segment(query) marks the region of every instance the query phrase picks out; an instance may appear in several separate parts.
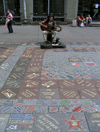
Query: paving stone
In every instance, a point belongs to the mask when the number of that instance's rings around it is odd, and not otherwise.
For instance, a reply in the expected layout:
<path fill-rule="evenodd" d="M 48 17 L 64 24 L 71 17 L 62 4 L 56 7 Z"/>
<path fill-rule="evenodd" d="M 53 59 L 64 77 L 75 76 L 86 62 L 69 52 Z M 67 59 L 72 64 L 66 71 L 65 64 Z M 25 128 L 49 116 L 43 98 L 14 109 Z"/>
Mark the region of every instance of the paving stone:
<path fill-rule="evenodd" d="M 28 132 L 26 131 L 34 132 L 32 131 L 39 132 L 41 131 L 46 132 L 48 131 L 53 132 L 64 132 L 68 131 L 69 132 L 76 131 L 89 132 L 84 115 L 84 112 L 88 114 L 95 114 L 94 112 L 98 112 L 97 115 L 100 111 L 100 102 L 99 98 L 100 94 L 100 88 L 99 84 L 100 80 L 100 71 L 99 67 L 100 63 L 99 59 L 100 57 L 95 51 L 99 49 L 92 48 L 80 47 L 75 48 L 75 46 L 80 46 L 81 44 L 74 43 L 74 47 L 65 49 L 64 50 L 60 49 L 56 50 L 44 50 L 36 49 L 33 51 L 34 47 L 26 48 L 30 46 L 20 46 L 16 49 L 8 51 L 4 51 L 3 58 L 3 64 L 0 70 L 0 88 L 2 88 L 0 91 L 0 113 L 14 113 L 16 120 L 14 116 L 9 118 L 9 121 L 5 130 L 3 130 L 0 128 L 2 132 L 23 131 Z M 97 121 L 90 121 L 89 128 L 91 132 L 99 132 L 100 126 L 98 119 L 99 119 L 99 115 L 93 117 L 98 116 Z M 36 115 L 36 123 L 35 121 L 36 126 L 34 128 L 34 123 L 33 119 L 27 120 L 25 116 L 19 119 L 20 114 L 16 115 L 15 113 L 25 113 L 34 115 L 34 113 L 41 113 Z M 39 82 L 41 77 L 41 86 L 31 87 L 29 83 L 34 81 L 35 82 L 39 80 Z M 90 129 L 90 125 L 94 124 L 95 122 L 97 126 L 96 130 Z M 22 88 L 17 85 L 23 79 L 25 84 Z M 58 125 L 55 119 L 59 120 L 59 124 Z M 71 92 L 69 96 L 67 96 L 67 92 Z M 81 97 L 87 99 L 77 99 Z M 4 86 L 8 82 L 9 85 Z M 14 89 L 18 88 L 18 92 Z M 60 93 L 60 101 L 59 98 L 59 91 Z M 61 119 L 61 126 L 60 124 L 60 117 Z M 26 84 L 25 82 L 29 80 Z M 55 83 L 53 86 L 53 81 Z M 94 97 L 90 97 L 94 95 Z M 50 114 L 43 114 L 48 113 Z M 47 116 L 50 115 L 51 117 Z M 66 120 L 67 122 L 63 121 Z M 76 65 L 79 64 L 79 66 Z M 42 64 L 43 61 L 43 66 Z M 25 74 L 25 79 L 24 77 Z M 39 89 L 36 88 L 41 88 Z M 78 98 L 77 96 L 78 93 Z"/>
<path fill-rule="evenodd" d="M 38 62 L 33 61 L 35 62 L 30 62 L 29 66 L 27 67 L 42 67 L 42 62 L 40 61 L 41 62 L 36 61 Z"/>
<path fill-rule="evenodd" d="M 93 60 L 92 58 L 82 58 L 82 60 L 85 65 L 85 66 L 89 67 L 93 67 L 97 65 L 96 64 Z"/>
<path fill-rule="evenodd" d="M 0 114 L 0 130 L 1 132 L 5 132 L 5 128 L 6 126 L 10 115 L 8 114 Z"/>
<path fill-rule="evenodd" d="M 67 52 L 75 52 L 75 49 L 71 48 L 67 48 L 67 50 L 66 48 Z"/>
<path fill-rule="evenodd" d="M 48 112 L 51 113 L 58 113 L 59 111 L 59 107 L 57 106 L 49 106 L 48 108 Z"/>
<path fill-rule="evenodd" d="M 36 112 L 36 106 L 26 106 L 24 109 L 24 113 L 32 113 Z"/>
<path fill-rule="evenodd" d="M 39 99 L 59 99 L 59 94 L 58 89 L 40 89 L 39 94 Z"/>
<path fill-rule="evenodd" d="M 12 112 L 12 108 L 14 107 L 11 106 L 1 106 L 0 109 L 0 113 L 4 113 L 2 114 L 7 113 L 11 113 Z"/>
<path fill-rule="evenodd" d="M 44 72 L 44 70 L 41 74 L 41 80 L 57 80 L 58 78 L 57 72 L 56 75 L 54 71 L 54 73 L 52 72 L 50 73 L 47 71 Z M 46 75 L 42 75 L 46 73 L 47 73 Z"/>
<path fill-rule="evenodd" d="M 80 95 L 82 99 L 94 99 L 92 98 L 96 99 L 94 98 L 100 98 L 100 94 L 98 93 L 96 88 L 91 88 L 93 87 L 89 88 L 81 88 L 79 89 Z"/>
<path fill-rule="evenodd" d="M 14 67 L 15 70 L 19 65 L 20 67 L 24 66 L 26 68 L 29 64 L 31 60 L 32 59 L 26 58 L 19 58 L 19 59 Z"/>
<path fill-rule="evenodd" d="M 36 79 L 40 79 L 41 77 L 40 73 L 36 73 L 32 72 L 34 73 L 26 73 L 24 80 L 31 80 Z"/>
<path fill-rule="evenodd" d="M 93 105 L 87 105 L 83 106 L 83 112 L 86 112 L 91 113 L 96 112 L 95 106 Z"/>
<path fill-rule="evenodd" d="M 47 81 L 41 80 L 41 83 L 40 88 L 44 89 L 45 87 L 46 89 L 51 88 L 49 89 L 53 88 L 56 89 L 54 88 L 58 88 L 58 81 L 54 80 L 49 80 Z"/>
<path fill-rule="evenodd" d="M 5 88 L 13 88 L 11 89 L 15 88 L 20 89 L 22 85 L 23 80 L 18 80 L 14 79 L 16 80 L 9 79 L 7 80 L 6 81 L 2 88 L 4 89 Z"/>
<path fill-rule="evenodd" d="M 82 105 L 81 99 L 71 99 L 70 101 L 70 105 Z"/>
<path fill-rule="evenodd" d="M 20 90 L 15 88 L 16 89 L 12 88 L 14 89 L 4 89 L 0 90 L 0 99 L 16 99 L 18 95 Z"/>
<path fill-rule="evenodd" d="M 25 106 L 13 106 L 11 114 L 12 113 L 23 113 Z"/>
<path fill-rule="evenodd" d="M 29 52 L 27 51 L 22 54 L 21 58 L 32 58 L 33 53 L 31 53 L 30 51 Z M 30 52 L 30 53 L 29 53 Z"/>
<path fill-rule="evenodd" d="M 41 114 L 36 114 L 35 125 L 34 124 L 35 128 L 34 131 L 37 132 L 43 131 L 44 132 L 48 132 L 46 131 L 51 132 L 55 132 L 53 131 L 57 132 L 61 132 L 60 123 L 60 115 L 55 113 L 53 114 L 54 113 L 50 114 L 45 114 L 39 115 Z"/>
<path fill-rule="evenodd" d="M 56 99 L 52 99 L 50 100 L 49 98 L 48 102 L 48 106 L 59 106 L 60 104 L 60 100 Z"/>
<path fill-rule="evenodd" d="M 5 66 L 0 68 L 4 68 L 0 70 L 0 72 L 3 71 L 2 75 L 1 73 L 1 78 L 7 79 L 14 66 L 18 60 L 21 54 L 21 52 L 22 54 L 25 49 L 20 46 L 17 48 L 16 49 L 11 55 L 12 56 L 10 56 L 6 59 L 2 65 L 3 66 Z M 2 82 L 1 87 L 3 86 L 4 82 Z M 17 54 L 17 49 L 19 53 Z M 15 57 L 16 54 L 18 56 Z"/>
<path fill-rule="evenodd" d="M 96 52 L 95 48 L 86 48 L 86 52 Z"/>
<path fill-rule="evenodd" d="M 36 58 L 32 58 L 30 62 L 30 63 L 33 62 L 43 62 L 43 58 L 39 59 L 40 58 L 34 59 Z"/>
<path fill-rule="evenodd" d="M 79 58 L 73 58 L 75 57 L 71 58 L 68 58 L 68 61 L 71 62 L 81 62 L 83 61 Z"/>
<path fill-rule="evenodd" d="M 96 112 L 100 112 L 100 105 L 94 105 L 94 108 Z"/>
<path fill-rule="evenodd" d="M 77 87 L 76 82 L 75 80 L 59 80 L 59 87 L 62 88 L 76 88 Z"/>
<path fill-rule="evenodd" d="M 37 103 L 37 99 L 26 99 L 25 102 L 27 106 L 35 106 Z"/>
<path fill-rule="evenodd" d="M 17 99 L 14 101 L 14 105 L 17 106 L 35 106 L 37 101 L 36 99 Z"/>
<path fill-rule="evenodd" d="M 85 117 L 83 113 L 70 113 L 66 114 L 61 114 L 61 122 L 62 132 L 67 132 L 65 131 L 69 132 L 73 131 L 77 132 L 75 131 L 79 132 L 81 131 L 82 132 L 89 132 L 89 131 L 86 121 Z"/>
<path fill-rule="evenodd" d="M 66 79 L 64 78 L 69 79 L 97 79 L 98 76 L 99 79 L 99 73 L 98 75 L 96 78 L 96 74 L 93 70 L 94 68 L 92 67 L 91 66 L 92 62 L 94 62 L 93 59 L 94 61 L 96 57 L 97 59 L 96 54 L 95 52 L 84 52 L 84 56 L 83 53 L 79 52 L 75 52 L 70 55 L 68 52 L 64 52 L 64 54 L 62 51 L 62 55 L 60 52 L 51 53 L 51 56 L 49 51 L 49 53 L 45 53 L 44 57 L 43 64 L 45 67 L 55 65 L 56 67 L 55 71 L 53 71 L 53 75 L 56 75 L 58 79 Z M 60 65 L 59 62 L 61 62 L 62 66 L 63 66 L 66 67 L 66 64 L 70 64 L 70 65 L 75 64 L 75 65 L 72 69 L 73 72 L 70 74 L 74 73 L 74 75 L 68 75 L 66 76 L 63 74 L 65 69 L 62 67 L 63 71 L 60 75 L 57 75 L 56 71 L 58 71 L 56 70 L 60 71 L 61 69 L 61 67 L 60 70 L 57 69 L 59 69 L 58 66 Z M 52 76 L 51 71 L 51 69 L 49 69 L 48 77 L 47 75 L 43 76 L 44 77 L 46 78 L 44 79 L 50 79 L 50 73 Z M 77 63 L 77 59 L 76 62 L 75 63 L 75 58 L 76 60 L 80 55 L 80 61 L 81 61 L 83 62 L 79 62 L 78 61 L 79 65 L 80 66 L 76 67 Z M 69 59 L 70 61 L 70 58 L 74 58 L 74 63 L 71 64 L 70 63 L 68 60 Z M 65 56 L 67 56 L 66 62 L 64 62 L 65 60 L 61 59 L 65 57 Z M 93 73 L 91 72 L 90 73 L 88 72 L 87 68 L 91 71 L 93 71 Z M 95 68 L 99 67 L 96 65 L 95 65 Z M 46 59 L 47 57 L 48 59 L 48 60 Z M 41 72 L 44 73 L 46 72 Z M 91 48 L 90 50 L 92 50 Z M 56 63 L 55 61 L 56 59 Z M 63 60 L 63 62 L 61 61 Z M 88 64 L 89 62 L 89 66 Z M 87 67 L 86 69 L 86 65 Z M 53 79 L 55 79 L 54 77 Z M 79 78 L 80 77 L 82 78 Z"/>
<path fill-rule="evenodd" d="M 38 99 L 38 90 L 36 89 L 31 89 L 33 88 L 29 89 L 22 89 L 19 94 L 18 97 L 18 99 Z"/>
<path fill-rule="evenodd" d="M 15 66 L 12 71 L 12 73 L 16 73 L 18 72 L 21 73 L 19 72 L 25 73 L 26 71 L 26 67 L 18 66 L 15 65 Z"/>
<path fill-rule="evenodd" d="M 14 101 L 14 105 L 17 106 L 25 106 L 26 104 L 25 100 L 23 99 L 17 99 Z"/>
<path fill-rule="evenodd" d="M 3 100 L 3 105 L 6 106 L 10 106 L 14 105 L 15 100 L 14 99 L 10 100 L 12 99 L 8 100 L 7 98 L 7 100 Z"/>
<path fill-rule="evenodd" d="M 63 106 L 69 106 L 71 102 L 71 100 L 69 99 L 61 99 L 60 101 L 60 105 Z"/>
<path fill-rule="evenodd" d="M 55 49 L 54 52 L 66 52 L 66 49 Z"/>
<path fill-rule="evenodd" d="M 34 72 L 41 73 L 41 71 L 42 67 L 28 67 L 27 72 Z"/>
<path fill-rule="evenodd" d="M 0 99 L 0 106 L 4 105 L 4 100 L 2 99 Z"/>
<path fill-rule="evenodd" d="M 2 106 L 0 109 L 0 113 L 23 113 L 24 107 L 25 106 Z"/>
<path fill-rule="evenodd" d="M 100 99 L 93 99 L 91 100 L 94 105 L 100 105 Z"/>
<path fill-rule="evenodd" d="M 59 108 L 59 112 L 62 113 L 67 113 L 72 112 L 71 107 L 69 106 L 60 106 Z"/>
<path fill-rule="evenodd" d="M 86 106 L 93 105 L 92 99 L 81 99 L 81 102 L 82 106 Z"/>
<path fill-rule="evenodd" d="M 78 89 L 72 88 L 73 89 L 67 88 L 65 89 L 60 89 L 60 99 L 80 99 L 80 95 L 79 94 Z"/>
<path fill-rule="evenodd" d="M 83 108 L 82 105 L 72 105 L 71 104 L 70 109 L 72 113 L 76 113 L 83 112 Z"/>
<path fill-rule="evenodd" d="M 93 80 L 77 80 L 77 87 L 80 88 L 84 87 L 85 88 L 95 88 L 95 84 L 94 84 Z"/>
<path fill-rule="evenodd" d="M 33 54 L 35 55 L 31 58 L 38 59 L 42 59 L 44 56 L 44 54 Z"/>
<path fill-rule="evenodd" d="M 23 82 L 22 89 L 31 89 L 29 88 L 35 89 L 40 88 L 40 80 L 24 80 Z"/>
<path fill-rule="evenodd" d="M 48 100 L 46 100 L 38 99 L 36 105 L 39 106 L 47 106 L 48 104 Z"/>
<path fill-rule="evenodd" d="M 86 117 L 89 127 L 89 128 L 91 132 L 99 132 L 100 130 L 100 113 L 85 113 Z"/>
<path fill-rule="evenodd" d="M 37 105 L 35 110 L 37 114 L 38 113 L 47 113 L 48 111 L 48 107 L 46 106 Z"/>
<path fill-rule="evenodd" d="M 26 131 L 33 132 L 33 128 L 34 124 L 33 126 L 34 120 L 34 116 L 31 114 L 11 114 L 10 117 L 9 121 L 6 127 L 5 132 L 9 132 L 8 131 L 10 132 L 15 131 L 21 131 L 28 132 Z"/>

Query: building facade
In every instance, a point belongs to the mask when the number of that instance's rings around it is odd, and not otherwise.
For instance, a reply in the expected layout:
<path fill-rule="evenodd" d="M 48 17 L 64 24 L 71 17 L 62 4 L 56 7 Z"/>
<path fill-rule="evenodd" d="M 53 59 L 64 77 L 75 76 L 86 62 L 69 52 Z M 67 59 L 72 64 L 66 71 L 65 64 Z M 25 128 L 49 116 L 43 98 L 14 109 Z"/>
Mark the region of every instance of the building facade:
<path fill-rule="evenodd" d="M 6 10 L 9 9 L 10 9 L 14 16 L 14 20 L 23 22 L 30 23 L 43 20 L 49 13 L 53 13 L 57 21 L 63 21 L 65 22 L 73 19 L 77 19 L 77 17 L 79 14 L 83 14 L 86 17 L 90 13 L 93 18 L 93 20 L 100 21 L 100 0 L 0 0 L 0 18 L 6 17 Z"/>

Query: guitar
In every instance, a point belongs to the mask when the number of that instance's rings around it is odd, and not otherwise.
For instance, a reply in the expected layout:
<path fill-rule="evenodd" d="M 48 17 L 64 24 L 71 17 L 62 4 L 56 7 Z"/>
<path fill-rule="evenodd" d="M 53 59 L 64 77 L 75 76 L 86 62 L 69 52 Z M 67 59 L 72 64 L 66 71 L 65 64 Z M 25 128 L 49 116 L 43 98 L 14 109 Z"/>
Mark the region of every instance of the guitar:
<path fill-rule="evenodd" d="M 41 30 L 44 31 L 50 31 L 48 32 L 55 31 L 60 32 L 62 29 L 62 27 L 58 25 L 51 25 L 47 23 L 42 23 L 42 24 L 47 26 L 47 28 L 46 28 L 43 26 L 41 26 Z M 58 28 L 60 29 L 57 29 Z"/>

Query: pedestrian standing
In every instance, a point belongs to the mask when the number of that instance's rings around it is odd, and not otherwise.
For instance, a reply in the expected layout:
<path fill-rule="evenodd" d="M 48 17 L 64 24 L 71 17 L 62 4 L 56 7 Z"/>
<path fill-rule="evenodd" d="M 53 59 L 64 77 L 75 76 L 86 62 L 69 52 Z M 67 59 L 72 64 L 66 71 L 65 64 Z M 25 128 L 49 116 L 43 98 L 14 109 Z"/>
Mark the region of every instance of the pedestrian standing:
<path fill-rule="evenodd" d="M 8 15 L 6 20 L 10 19 L 9 20 L 9 22 L 7 24 L 8 29 L 9 33 L 13 33 L 12 23 L 13 21 L 13 16 L 9 9 L 7 11 Z"/>

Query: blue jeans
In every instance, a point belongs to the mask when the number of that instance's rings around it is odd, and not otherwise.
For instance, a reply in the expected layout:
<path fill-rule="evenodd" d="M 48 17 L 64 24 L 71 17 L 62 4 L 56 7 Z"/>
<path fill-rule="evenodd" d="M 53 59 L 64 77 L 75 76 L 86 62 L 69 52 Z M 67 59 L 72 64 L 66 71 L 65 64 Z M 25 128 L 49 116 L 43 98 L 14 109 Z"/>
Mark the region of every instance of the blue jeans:
<path fill-rule="evenodd" d="M 86 21 L 88 24 L 92 22 L 92 20 L 86 20 Z"/>
<path fill-rule="evenodd" d="M 11 19 L 10 21 L 7 25 L 9 33 L 13 33 L 12 23 L 13 21 Z"/>

